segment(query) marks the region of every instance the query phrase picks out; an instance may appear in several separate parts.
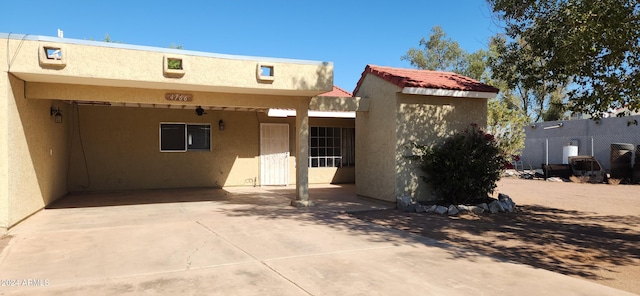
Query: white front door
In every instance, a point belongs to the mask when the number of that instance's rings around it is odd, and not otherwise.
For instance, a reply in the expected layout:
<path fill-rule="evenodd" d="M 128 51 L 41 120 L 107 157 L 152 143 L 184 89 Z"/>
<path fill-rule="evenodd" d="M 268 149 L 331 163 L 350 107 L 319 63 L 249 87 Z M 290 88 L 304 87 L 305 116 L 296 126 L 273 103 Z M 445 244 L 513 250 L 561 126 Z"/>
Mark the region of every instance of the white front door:
<path fill-rule="evenodd" d="M 289 124 L 260 123 L 260 147 L 261 185 L 289 185 Z"/>

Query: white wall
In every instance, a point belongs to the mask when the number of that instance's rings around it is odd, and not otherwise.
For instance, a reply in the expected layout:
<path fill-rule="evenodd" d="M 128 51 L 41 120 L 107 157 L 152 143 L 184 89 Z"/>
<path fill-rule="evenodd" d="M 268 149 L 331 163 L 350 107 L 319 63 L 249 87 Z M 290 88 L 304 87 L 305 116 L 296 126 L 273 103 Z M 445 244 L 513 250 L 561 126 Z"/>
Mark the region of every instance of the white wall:
<path fill-rule="evenodd" d="M 548 161 L 555 164 L 562 163 L 563 146 L 570 144 L 578 146 L 578 155 L 593 155 L 598 159 L 606 170 L 610 170 L 610 144 L 615 143 L 628 143 L 640 146 L 640 115 L 635 116 L 606 118 L 596 121 L 589 119 L 535 123 L 535 129 L 531 126 L 525 127 L 526 138 L 525 143 L 525 148 L 522 154 L 522 159 L 525 169 L 534 168 L 540 168 L 546 159 L 546 140 L 548 140 Z M 550 128 L 561 123 L 563 127 Z"/>

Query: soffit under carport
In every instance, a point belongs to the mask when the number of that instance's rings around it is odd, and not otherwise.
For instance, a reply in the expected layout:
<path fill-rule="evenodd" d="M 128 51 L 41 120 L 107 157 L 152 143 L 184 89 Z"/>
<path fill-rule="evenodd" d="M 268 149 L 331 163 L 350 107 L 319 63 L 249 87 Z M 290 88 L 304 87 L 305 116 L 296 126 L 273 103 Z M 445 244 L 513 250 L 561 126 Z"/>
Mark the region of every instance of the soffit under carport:
<path fill-rule="evenodd" d="M 100 101 L 64 101 L 69 104 L 88 105 L 94 106 L 117 107 L 144 108 L 164 109 L 181 110 L 194 110 L 197 108 L 201 108 L 206 111 L 227 111 L 250 112 L 260 112 L 267 113 L 269 110 L 269 108 L 240 107 L 220 106 L 206 106 L 208 105 L 201 106 L 189 105 L 167 104 L 157 104 L 135 103 L 115 103 Z"/>
<path fill-rule="evenodd" d="M 164 89 L 153 89 L 133 88 L 87 85 L 79 85 L 38 82 L 25 82 L 25 99 L 42 99 L 75 102 L 81 104 L 123 106 L 140 107 L 185 109 L 185 108 L 194 109 L 199 107 L 223 110 L 265 110 L 271 108 L 296 108 L 299 100 L 306 96 L 291 96 L 260 94 L 234 93 L 187 91 L 168 89 L 169 85 Z M 190 96 L 187 101 L 167 99 L 173 94 Z"/>
<path fill-rule="evenodd" d="M 315 89 L 298 89 L 294 90 L 241 87 L 236 87 L 207 85 L 185 84 L 177 82 L 160 82 L 106 79 L 91 77 L 78 77 L 58 76 L 35 73 L 24 73 L 11 71 L 11 74 L 28 83 L 49 83 L 54 84 L 77 85 L 108 87 L 117 87 L 147 89 L 166 90 L 168 89 L 178 91 L 229 93 L 242 94 L 248 94 L 294 96 L 300 96 L 311 97 L 323 92 Z"/>

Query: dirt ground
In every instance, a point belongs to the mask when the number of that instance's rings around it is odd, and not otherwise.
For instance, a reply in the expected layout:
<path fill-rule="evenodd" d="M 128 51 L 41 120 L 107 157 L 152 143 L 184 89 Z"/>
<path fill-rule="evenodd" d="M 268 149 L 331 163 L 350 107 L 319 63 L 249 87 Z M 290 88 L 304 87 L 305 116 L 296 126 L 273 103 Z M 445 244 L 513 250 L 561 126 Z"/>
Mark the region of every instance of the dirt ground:
<path fill-rule="evenodd" d="M 493 256 L 576 277 L 635 293 L 640 295 L 640 185 L 621 185 L 566 183 L 512 178 L 504 178 L 498 182 L 496 194 L 501 193 L 509 195 L 517 205 L 517 213 L 487 214 L 468 214 L 452 217 L 422 213 L 409 213 L 393 210 L 363 212 L 352 214 L 360 219 L 433 238 L 450 244 Z"/>

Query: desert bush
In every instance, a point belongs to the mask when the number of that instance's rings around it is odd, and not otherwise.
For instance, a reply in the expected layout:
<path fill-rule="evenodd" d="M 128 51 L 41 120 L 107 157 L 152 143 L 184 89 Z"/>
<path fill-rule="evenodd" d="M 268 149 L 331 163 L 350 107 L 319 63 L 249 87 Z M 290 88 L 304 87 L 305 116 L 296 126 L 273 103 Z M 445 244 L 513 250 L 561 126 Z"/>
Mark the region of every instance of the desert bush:
<path fill-rule="evenodd" d="M 421 169 L 425 172 L 426 176 L 421 176 L 422 180 L 431 185 L 436 197 L 449 204 L 471 204 L 486 199 L 489 193 L 493 193 L 507 159 L 504 152 L 500 149 L 495 140 L 494 136 L 479 129 L 477 125 L 473 124 L 464 131 L 453 135 L 434 145 L 413 144 L 413 148 L 419 151 L 413 158 L 417 159 Z"/>

